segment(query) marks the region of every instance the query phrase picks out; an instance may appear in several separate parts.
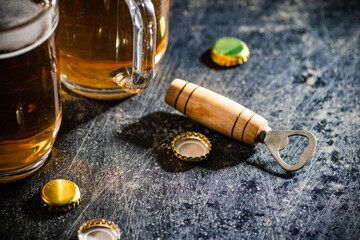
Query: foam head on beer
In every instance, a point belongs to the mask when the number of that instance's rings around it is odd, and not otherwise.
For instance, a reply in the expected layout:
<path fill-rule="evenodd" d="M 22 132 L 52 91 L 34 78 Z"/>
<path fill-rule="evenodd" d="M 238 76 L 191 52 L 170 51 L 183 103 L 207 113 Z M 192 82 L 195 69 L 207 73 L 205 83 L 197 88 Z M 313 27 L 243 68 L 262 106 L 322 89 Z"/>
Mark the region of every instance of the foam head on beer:
<path fill-rule="evenodd" d="M 27 48 L 30 50 L 37 46 L 31 46 L 36 42 L 43 42 L 48 37 L 47 35 L 51 34 L 52 20 L 51 11 L 43 11 L 51 5 L 50 1 L 40 0 L 1 0 L 0 15 L 0 54 L 12 52 L 20 49 Z M 34 21 L 35 17 L 38 20 Z"/>

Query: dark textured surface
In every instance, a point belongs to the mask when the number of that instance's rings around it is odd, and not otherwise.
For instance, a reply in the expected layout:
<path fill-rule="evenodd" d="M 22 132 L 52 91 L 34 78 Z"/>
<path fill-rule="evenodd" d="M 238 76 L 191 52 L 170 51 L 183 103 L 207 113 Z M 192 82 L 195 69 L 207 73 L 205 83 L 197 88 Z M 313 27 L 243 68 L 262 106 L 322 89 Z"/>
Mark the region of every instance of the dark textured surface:
<path fill-rule="evenodd" d="M 155 79 L 145 92 L 124 101 L 104 102 L 87 99 L 64 91 L 63 105 L 64 109 L 63 123 L 49 160 L 40 171 L 19 182 L 0 185 L 0 239 L 76 239 L 76 233 L 81 223 L 94 218 L 106 218 L 118 224 L 124 239 L 360 239 L 360 135 L 359 131 L 360 45 L 360 9 L 358 1 L 195 1 L 175 0 L 171 2 L 169 47 Z M 276 163 L 263 144 L 253 148 L 230 139 L 206 128 L 183 116 L 165 104 L 163 99 L 168 86 L 175 77 L 185 79 L 213 90 L 243 104 L 268 119 L 272 128 L 281 130 L 296 129 L 312 131 L 318 139 L 318 146 L 312 160 L 298 172 L 286 173 Z M 81 189 L 82 201 L 78 208 L 62 215 L 49 213 L 40 207 L 39 192 L 45 183 L 54 178 L 65 178 L 76 182 Z M 200 131 L 211 139 L 214 146 L 210 158 L 201 163 L 182 163 L 173 156 L 169 147 L 171 140 L 178 134 L 188 130 Z M 209 59 L 209 50 L 216 39 L 226 35 L 242 38 L 248 45 L 252 54 L 248 62 L 235 68 L 223 69 L 215 66 Z M 294 139 L 293 146 L 285 150 L 288 157 L 294 158 L 299 152 L 300 139 Z"/>

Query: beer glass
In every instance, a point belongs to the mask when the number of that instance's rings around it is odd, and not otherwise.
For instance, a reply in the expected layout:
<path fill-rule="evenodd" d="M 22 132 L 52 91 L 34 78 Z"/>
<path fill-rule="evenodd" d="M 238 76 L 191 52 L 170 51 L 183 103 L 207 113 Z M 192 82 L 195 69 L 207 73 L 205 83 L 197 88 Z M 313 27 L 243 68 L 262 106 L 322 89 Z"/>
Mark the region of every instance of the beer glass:
<path fill-rule="evenodd" d="M 79 94 L 96 99 L 119 99 L 141 91 L 145 88 L 154 75 L 154 69 L 159 63 L 165 52 L 168 41 L 168 18 L 169 4 L 168 0 L 61 0 L 59 4 L 60 10 L 60 21 L 57 35 L 60 39 L 60 72 L 62 81 L 66 87 Z"/>
<path fill-rule="evenodd" d="M 59 98 L 60 78 L 56 60 L 57 54 L 54 31 L 58 23 L 58 8 L 56 0 L 2 0 L 0 8 L 0 74 L 1 78 L 0 93 L 0 182 L 7 182 L 22 178 L 34 172 L 44 164 L 50 152 L 61 122 L 61 103 Z"/>

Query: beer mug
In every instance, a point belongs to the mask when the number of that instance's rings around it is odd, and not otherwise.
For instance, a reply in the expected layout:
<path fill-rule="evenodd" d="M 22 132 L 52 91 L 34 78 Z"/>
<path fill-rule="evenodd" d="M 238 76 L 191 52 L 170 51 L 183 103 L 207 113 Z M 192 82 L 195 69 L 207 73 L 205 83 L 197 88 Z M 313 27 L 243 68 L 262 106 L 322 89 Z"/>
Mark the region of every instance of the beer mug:
<path fill-rule="evenodd" d="M 60 39 L 60 72 L 62 81 L 65 86 L 78 94 L 95 99 L 119 99 L 144 90 L 154 75 L 154 69 L 159 63 L 165 52 L 168 41 L 168 18 L 169 4 L 168 0 L 61 0 L 59 4 L 60 10 L 60 21 L 57 35 Z"/>
<path fill-rule="evenodd" d="M 60 126 L 62 109 L 59 96 L 60 78 L 56 59 L 57 53 L 54 35 L 54 31 L 58 24 L 58 8 L 56 0 L 35 1 L 31 0 L 5 0 L 1 3 L 0 12 L 0 74 L 1 78 L 0 91 L 0 111 L 1 115 L 0 122 L 0 182 L 6 182 L 19 179 L 32 173 L 43 165 L 49 154 Z"/>

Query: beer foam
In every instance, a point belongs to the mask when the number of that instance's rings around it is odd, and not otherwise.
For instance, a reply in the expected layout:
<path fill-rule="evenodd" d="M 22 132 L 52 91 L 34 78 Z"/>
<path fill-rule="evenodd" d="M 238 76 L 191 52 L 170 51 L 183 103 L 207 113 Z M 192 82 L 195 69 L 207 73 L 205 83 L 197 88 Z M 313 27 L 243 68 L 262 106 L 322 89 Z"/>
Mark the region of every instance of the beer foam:
<path fill-rule="evenodd" d="M 0 9 L 0 59 L 11 57 L 27 52 L 38 46 L 51 36 L 57 25 L 58 19 L 58 13 L 52 9 L 54 7 L 48 2 L 36 0 L 0 0 L 2 1 Z M 52 0 L 52 4 L 56 4 L 56 0 Z M 55 8 L 57 11 L 57 4 Z"/>

